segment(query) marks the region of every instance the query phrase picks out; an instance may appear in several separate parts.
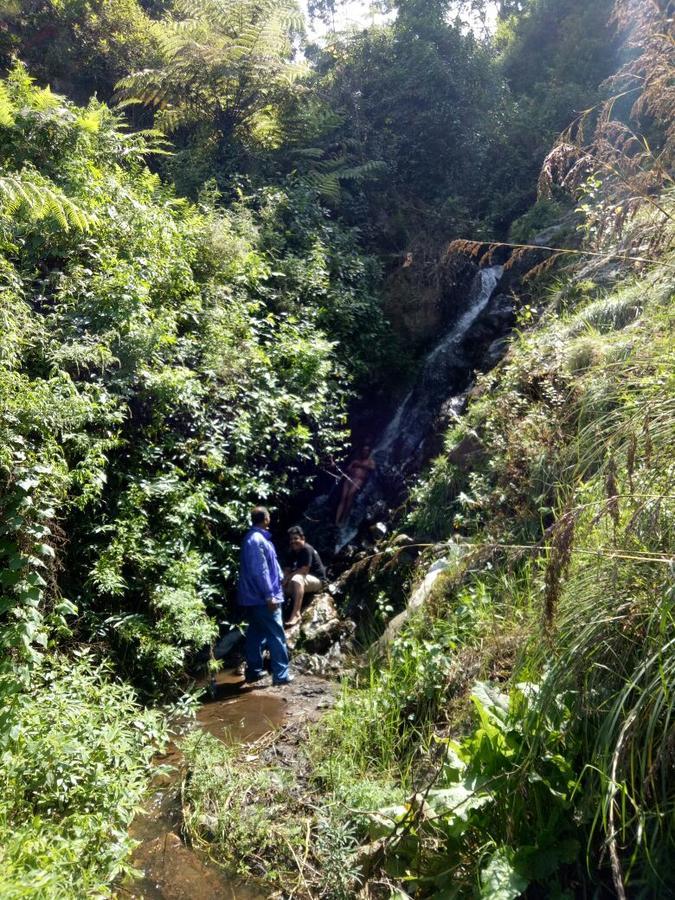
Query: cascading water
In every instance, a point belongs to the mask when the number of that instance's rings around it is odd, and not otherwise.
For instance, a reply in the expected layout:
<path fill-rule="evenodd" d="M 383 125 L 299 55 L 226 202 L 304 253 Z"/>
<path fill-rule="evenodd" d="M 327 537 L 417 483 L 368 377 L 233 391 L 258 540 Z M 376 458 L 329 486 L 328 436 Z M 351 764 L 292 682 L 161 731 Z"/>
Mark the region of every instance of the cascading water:
<path fill-rule="evenodd" d="M 503 272 L 503 266 L 494 266 L 479 271 L 472 285 L 468 308 L 448 333 L 427 356 L 424 366 L 414 386 L 401 403 L 374 450 L 373 455 L 378 467 L 391 465 L 404 469 L 424 440 L 443 403 L 453 396 L 453 388 L 466 379 L 467 363 L 462 353 L 462 342 L 470 328 L 489 303 Z"/>
<path fill-rule="evenodd" d="M 402 401 L 373 450 L 373 457 L 377 465 L 376 473 L 357 497 L 347 522 L 339 528 L 333 530 L 333 547 L 337 551 L 351 541 L 357 533 L 369 507 L 376 501 L 392 494 L 388 487 L 397 478 L 399 482 L 422 461 L 424 443 L 433 431 L 434 424 L 444 404 L 460 410 L 464 394 L 470 384 L 473 368 L 466 351 L 471 342 L 471 329 L 488 306 L 503 273 L 503 266 L 493 266 L 481 270 L 477 273 L 470 289 L 467 309 L 437 345 L 428 354 L 415 384 Z M 325 523 L 334 500 L 330 494 L 316 499 L 307 513 L 307 531 L 317 533 L 316 523 Z M 316 539 L 319 545 L 326 542 Z"/>

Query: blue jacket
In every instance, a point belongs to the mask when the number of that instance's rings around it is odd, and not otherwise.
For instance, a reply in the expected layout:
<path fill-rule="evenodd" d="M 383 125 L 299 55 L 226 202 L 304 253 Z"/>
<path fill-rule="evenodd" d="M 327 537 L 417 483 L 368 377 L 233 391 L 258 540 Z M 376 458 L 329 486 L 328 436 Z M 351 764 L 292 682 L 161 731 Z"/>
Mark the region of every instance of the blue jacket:
<path fill-rule="evenodd" d="M 269 532 L 259 527 L 253 527 L 247 532 L 241 547 L 240 566 L 238 588 L 238 603 L 244 606 L 253 606 L 264 605 L 271 596 L 279 603 L 283 603 L 282 580 L 283 576 Z"/>

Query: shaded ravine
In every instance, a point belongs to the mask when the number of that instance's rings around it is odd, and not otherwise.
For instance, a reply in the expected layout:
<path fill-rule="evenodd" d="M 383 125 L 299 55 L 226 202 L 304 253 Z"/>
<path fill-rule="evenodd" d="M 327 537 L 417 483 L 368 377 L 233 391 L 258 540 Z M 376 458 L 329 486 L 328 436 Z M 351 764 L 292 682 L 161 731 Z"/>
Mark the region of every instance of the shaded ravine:
<path fill-rule="evenodd" d="M 355 503 L 348 523 L 333 536 L 338 548 L 355 537 L 368 505 L 387 496 L 391 477 L 402 479 L 419 468 L 424 448 L 442 407 L 449 404 L 459 412 L 474 372 L 470 351 L 476 325 L 489 310 L 503 270 L 498 265 L 479 270 L 467 297 L 467 309 L 427 356 L 417 379 L 382 433 L 374 449 L 377 472 Z M 235 880 L 197 850 L 186 845 L 182 838 L 179 788 L 182 757 L 179 748 L 172 744 L 165 756 L 157 759 L 158 766 L 166 764 L 173 767 L 172 775 L 158 775 L 144 811 L 136 817 L 129 834 L 140 843 L 133 856 L 134 867 L 143 872 L 143 877 L 118 889 L 118 897 L 144 898 L 148 900 L 262 900 L 267 894 L 264 887 Z M 219 674 L 215 700 L 199 708 L 195 725 L 227 744 L 248 744 L 292 721 L 304 722 L 326 706 L 326 697 L 332 697 L 332 685 L 317 678 L 300 674 L 291 688 L 264 690 L 240 690 L 240 677 Z M 313 511 L 319 520 L 330 521 L 330 496 L 322 496 L 315 501 Z"/>
<path fill-rule="evenodd" d="M 158 767 L 171 766 L 170 774 L 159 773 L 155 779 L 143 811 L 136 816 L 129 833 L 139 844 L 132 857 L 133 866 L 143 873 L 142 877 L 117 886 L 116 898 L 142 898 L 148 900 L 262 900 L 268 895 L 263 887 L 232 878 L 203 854 L 183 841 L 181 833 L 180 786 L 182 755 L 178 746 L 173 742 L 156 761 Z M 305 721 L 327 705 L 332 692 L 330 683 L 308 676 L 299 676 L 291 688 L 275 688 L 264 690 L 241 689 L 241 676 L 219 673 L 216 684 L 216 699 L 199 707 L 193 727 L 199 728 L 230 745 L 251 743 L 294 720 Z"/>
<path fill-rule="evenodd" d="M 467 293 L 465 311 L 426 356 L 415 381 L 375 443 L 372 455 L 377 467 L 365 488 L 358 494 L 346 522 L 340 527 L 325 525 L 333 519 L 337 493 L 340 487 L 315 499 L 305 513 L 306 532 L 322 551 L 337 552 L 356 537 L 369 508 L 380 501 L 387 502 L 401 491 L 410 475 L 419 470 L 424 461 L 426 444 L 433 435 L 442 409 L 458 414 L 462 409 L 475 372 L 474 345 L 483 346 L 478 336 L 485 320 L 494 314 L 494 306 L 499 304 L 497 289 L 504 270 L 503 266 L 494 264 L 477 272 Z M 507 315 L 490 334 L 490 341 L 503 338 L 511 326 Z M 486 362 L 490 357 L 489 342 L 481 355 Z"/>

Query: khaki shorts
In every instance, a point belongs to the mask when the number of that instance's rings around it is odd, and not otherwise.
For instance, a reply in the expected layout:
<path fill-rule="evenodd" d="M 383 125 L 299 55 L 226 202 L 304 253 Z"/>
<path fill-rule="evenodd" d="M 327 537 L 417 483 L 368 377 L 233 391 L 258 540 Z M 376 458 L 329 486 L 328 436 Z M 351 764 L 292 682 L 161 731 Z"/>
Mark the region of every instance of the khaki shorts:
<path fill-rule="evenodd" d="M 302 584 L 304 588 L 304 593 L 314 593 L 320 591 L 322 588 L 322 581 L 318 578 L 310 574 L 305 575 L 295 574 L 291 578 L 287 584 L 285 589 L 287 593 L 290 593 L 290 586 L 293 582 Z"/>

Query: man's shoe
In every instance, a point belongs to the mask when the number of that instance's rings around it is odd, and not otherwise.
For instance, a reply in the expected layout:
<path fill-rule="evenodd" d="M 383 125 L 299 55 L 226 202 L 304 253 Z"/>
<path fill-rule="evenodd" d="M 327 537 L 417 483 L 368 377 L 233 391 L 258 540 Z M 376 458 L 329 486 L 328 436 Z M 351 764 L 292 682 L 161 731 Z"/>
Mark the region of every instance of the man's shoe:
<path fill-rule="evenodd" d="M 245 678 L 244 685 L 253 687 L 262 688 L 270 686 L 271 682 L 271 677 L 268 673 L 264 673 L 258 677 L 252 678 Z"/>
<path fill-rule="evenodd" d="M 273 686 L 282 686 L 287 685 L 293 682 L 296 676 L 289 674 L 286 679 L 280 680 L 273 680 Z"/>

